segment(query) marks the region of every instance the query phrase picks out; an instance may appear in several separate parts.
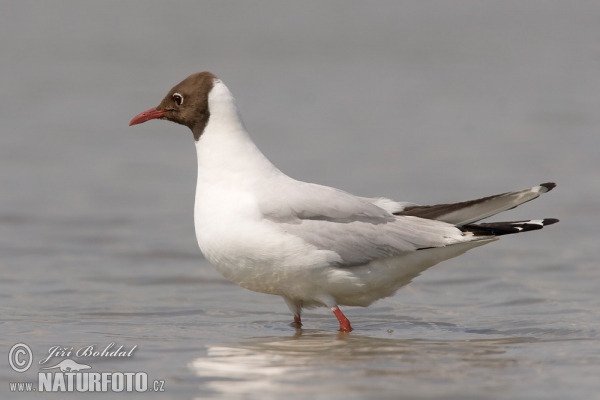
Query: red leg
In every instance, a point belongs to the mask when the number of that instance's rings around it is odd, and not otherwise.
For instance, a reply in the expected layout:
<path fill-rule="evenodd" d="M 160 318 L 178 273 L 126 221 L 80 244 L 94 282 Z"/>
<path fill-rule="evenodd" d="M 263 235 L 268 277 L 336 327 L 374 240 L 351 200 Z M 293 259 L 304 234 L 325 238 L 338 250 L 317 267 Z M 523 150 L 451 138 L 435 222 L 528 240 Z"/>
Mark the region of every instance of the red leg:
<path fill-rule="evenodd" d="M 353 330 L 353 329 L 350 324 L 350 322 L 347 318 L 337 306 L 335 306 L 331 308 L 338 320 L 340 325 L 340 331 L 345 332 L 349 332 Z"/>
<path fill-rule="evenodd" d="M 296 328 L 300 328 L 302 326 L 301 319 L 300 315 L 295 314 L 294 317 L 294 324 Z"/>

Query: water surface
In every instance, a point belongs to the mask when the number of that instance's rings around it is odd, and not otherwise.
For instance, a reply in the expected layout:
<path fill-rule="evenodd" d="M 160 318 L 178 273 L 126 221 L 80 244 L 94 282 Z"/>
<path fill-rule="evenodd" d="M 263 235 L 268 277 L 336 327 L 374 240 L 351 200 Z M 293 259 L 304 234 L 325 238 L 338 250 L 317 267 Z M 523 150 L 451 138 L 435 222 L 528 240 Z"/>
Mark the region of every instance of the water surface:
<path fill-rule="evenodd" d="M 166 381 L 162 394 L 120 394 L 124 398 L 421 398 L 462 399 L 599 398 L 600 382 L 598 237 L 600 66 L 600 6 L 594 2 L 305 2 L 293 5 L 276 2 L 22 2 L 3 2 L 0 17 L 1 186 L 0 207 L 0 347 L 5 356 L 16 342 L 28 343 L 34 354 L 34 367 L 20 375 L 0 361 L 1 398 L 42 398 L 41 393 L 9 393 L 9 383 L 37 380 L 38 363 L 52 346 L 137 346 L 132 358 L 87 360 L 93 371 L 146 371 L 150 378 Z M 432 268 L 396 295 L 365 309 L 344 309 L 356 330 L 348 335 L 337 332 L 337 322 L 327 309 L 307 311 L 302 331 L 289 326 L 292 317 L 281 299 L 244 290 L 222 279 L 203 258 L 195 242 L 192 215 L 196 168 L 193 140 L 187 129 L 160 121 L 129 129 L 126 124 L 134 115 L 157 104 L 168 89 L 190 73 L 208 69 L 222 78 L 234 93 L 251 134 L 265 154 L 285 172 L 298 179 L 335 186 L 363 196 L 381 196 L 420 203 L 460 201 L 556 180 L 555 191 L 506 215 L 507 219 L 558 217 L 562 222 L 542 231 L 509 237 Z M 95 397 L 89 392 L 72 397 Z"/>

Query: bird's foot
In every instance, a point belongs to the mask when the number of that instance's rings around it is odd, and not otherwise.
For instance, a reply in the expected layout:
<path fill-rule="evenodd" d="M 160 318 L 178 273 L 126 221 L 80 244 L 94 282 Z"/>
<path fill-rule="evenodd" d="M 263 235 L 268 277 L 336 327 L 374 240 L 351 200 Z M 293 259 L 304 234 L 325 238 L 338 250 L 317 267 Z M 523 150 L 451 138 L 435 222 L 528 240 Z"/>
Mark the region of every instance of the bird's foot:
<path fill-rule="evenodd" d="M 294 328 L 299 329 L 302 327 L 301 317 L 298 315 L 294 315 L 294 322 L 290 323 L 291 328 L 292 327 L 296 327 Z"/>

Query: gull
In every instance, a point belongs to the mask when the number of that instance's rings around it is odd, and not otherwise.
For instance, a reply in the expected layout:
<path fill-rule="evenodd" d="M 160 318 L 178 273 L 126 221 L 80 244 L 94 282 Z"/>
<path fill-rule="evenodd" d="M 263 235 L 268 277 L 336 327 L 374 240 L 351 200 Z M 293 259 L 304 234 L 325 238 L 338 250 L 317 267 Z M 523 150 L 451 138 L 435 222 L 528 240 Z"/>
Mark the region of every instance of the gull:
<path fill-rule="evenodd" d="M 223 82 L 210 72 L 199 72 L 188 77 L 171 89 L 158 106 L 136 115 L 129 126 L 155 119 L 163 119 L 187 126 L 193 133 L 197 154 L 198 168 L 194 212 L 195 232 L 201 252 L 225 278 L 244 288 L 257 292 L 281 296 L 295 317 L 292 325 L 300 329 L 302 309 L 329 307 L 339 321 L 340 331 L 349 332 L 353 327 L 338 306 L 368 306 L 375 301 L 389 296 L 433 265 L 494 241 L 503 235 L 537 230 L 559 221 L 553 218 L 520 221 L 481 223 L 476 222 L 532 200 L 554 188 L 555 183 L 544 183 L 527 189 L 451 204 L 421 205 L 382 198 L 359 197 L 335 188 L 299 181 L 284 174 L 267 159 L 250 138 L 231 92 Z"/>

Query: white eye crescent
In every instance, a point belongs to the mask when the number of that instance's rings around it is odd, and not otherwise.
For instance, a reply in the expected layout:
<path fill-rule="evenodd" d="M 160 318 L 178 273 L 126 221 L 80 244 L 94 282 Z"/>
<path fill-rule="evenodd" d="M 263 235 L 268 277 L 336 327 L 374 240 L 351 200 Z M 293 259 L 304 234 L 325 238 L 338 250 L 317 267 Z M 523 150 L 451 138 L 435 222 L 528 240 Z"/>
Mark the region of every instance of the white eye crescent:
<path fill-rule="evenodd" d="M 181 106 L 183 103 L 183 97 L 182 95 L 178 93 L 174 93 L 172 96 L 173 99 L 178 106 Z"/>

